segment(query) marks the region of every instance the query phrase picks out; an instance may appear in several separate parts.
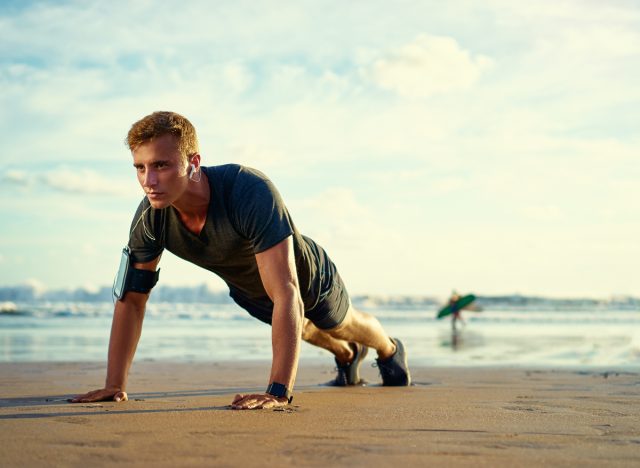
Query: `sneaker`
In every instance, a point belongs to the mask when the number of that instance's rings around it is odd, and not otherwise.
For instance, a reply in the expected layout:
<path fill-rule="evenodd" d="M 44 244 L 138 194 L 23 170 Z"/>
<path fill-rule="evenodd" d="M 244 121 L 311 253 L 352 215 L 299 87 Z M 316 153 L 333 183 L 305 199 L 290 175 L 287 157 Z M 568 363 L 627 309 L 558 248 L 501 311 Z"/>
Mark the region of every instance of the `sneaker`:
<path fill-rule="evenodd" d="M 376 359 L 377 366 L 383 381 L 383 386 L 409 386 L 411 382 L 406 353 L 403 344 L 399 339 L 391 338 L 391 339 L 396 346 L 396 351 L 392 356 L 384 360 Z"/>
<path fill-rule="evenodd" d="M 353 360 L 347 364 L 340 363 L 336 358 L 336 365 L 337 375 L 332 384 L 336 386 L 344 386 L 357 385 L 361 383 L 361 380 L 359 374 L 359 369 L 362 361 L 366 356 L 368 351 L 367 347 L 358 343 L 350 343 L 350 345 L 355 352 Z"/>

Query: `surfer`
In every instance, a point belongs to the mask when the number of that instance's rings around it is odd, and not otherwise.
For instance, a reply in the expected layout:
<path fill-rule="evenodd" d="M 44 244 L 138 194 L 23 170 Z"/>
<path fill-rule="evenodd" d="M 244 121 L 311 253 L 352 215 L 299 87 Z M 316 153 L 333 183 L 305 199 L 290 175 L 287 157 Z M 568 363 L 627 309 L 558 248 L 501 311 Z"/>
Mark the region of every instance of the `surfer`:
<path fill-rule="evenodd" d="M 462 317 L 462 307 L 460 307 L 460 299 L 463 297 L 455 290 L 451 293 L 451 297 L 449 299 L 449 304 L 453 310 L 451 314 L 451 327 L 454 332 L 458 330 L 457 325 L 459 321 L 463 325 L 467 325 Z"/>
<path fill-rule="evenodd" d="M 227 284 L 234 301 L 254 317 L 272 326 L 272 366 L 267 388 L 264 393 L 235 395 L 231 406 L 235 409 L 255 409 L 282 406 L 290 403 L 297 370 L 301 339 L 332 352 L 337 366 L 336 385 L 356 385 L 360 383 L 359 368 L 370 347 L 376 350 L 378 368 L 384 385 L 403 386 L 411 384 L 405 349 L 399 339 L 389 337 L 375 317 L 357 310 L 351 305 L 347 291 L 334 264 L 321 246 L 298 231 L 273 183 L 261 171 L 234 164 L 206 167 L 202 165 L 195 129 L 187 119 L 173 112 L 155 112 L 134 123 L 127 136 L 126 143 L 131 151 L 138 180 L 146 195 L 140 204 L 132 221 L 128 245 L 123 249 L 121 265 L 114 285 L 115 306 L 109 346 L 106 382 L 104 387 L 76 397 L 71 402 L 89 402 L 107 400 L 123 401 L 127 399 L 126 388 L 129 371 L 141 333 L 146 302 L 158 279 L 157 267 L 164 249 L 221 277 Z"/>
<path fill-rule="evenodd" d="M 438 311 L 436 318 L 441 319 L 451 314 L 452 320 L 452 332 L 455 334 L 457 330 L 457 322 L 459 321 L 465 324 L 461 314 L 462 309 L 479 311 L 482 309 L 473 304 L 477 297 L 472 294 L 462 296 L 454 289 L 447 304 Z"/>
<path fill-rule="evenodd" d="M 452 331 L 455 333 L 457 330 L 457 322 L 460 321 L 464 325 L 465 323 L 462 317 L 461 313 L 461 309 L 459 303 L 461 297 L 455 289 L 449 299 L 448 305 L 452 308 L 452 317 L 451 321 L 452 327 Z"/>

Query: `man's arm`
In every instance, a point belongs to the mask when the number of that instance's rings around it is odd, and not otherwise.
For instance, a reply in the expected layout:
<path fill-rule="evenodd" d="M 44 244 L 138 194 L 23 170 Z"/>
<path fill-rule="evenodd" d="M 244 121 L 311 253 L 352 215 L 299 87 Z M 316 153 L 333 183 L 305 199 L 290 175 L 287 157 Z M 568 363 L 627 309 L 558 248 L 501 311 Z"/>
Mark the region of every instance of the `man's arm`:
<path fill-rule="evenodd" d="M 256 255 L 256 259 L 263 284 L 267 293 L 274 304 L 272 320 L 272 339 L 273 359 L 269 383 L 277 382 L 286 386 L 289 390 L 293 389 L 298 364 L 304 309 L 300 293 L 293 250 L 293 239 L 289 237 L 267 250 Z M 287 398 L 279 398 L 266 394 L 236 395 L 232 404 L 233 409 L 256 409 L 287 405 Z"/>
<path fill-rule="evenodd" d="M 127 401 L 126 387 L 128 374 L 142 330 L 145 307 L 149 294 L 139 293 L 130 291 L 125 294 L 122 300 L 116 301 L 113 318 L 109 345 L 107 375 L 104 388 L 92 391 L 71 400 L 72 403 L 81 403 L 110 400 L 121 401 Z M 135 268 L 155 271 L 161 257 L 150 262 L 133 264 Z"/>

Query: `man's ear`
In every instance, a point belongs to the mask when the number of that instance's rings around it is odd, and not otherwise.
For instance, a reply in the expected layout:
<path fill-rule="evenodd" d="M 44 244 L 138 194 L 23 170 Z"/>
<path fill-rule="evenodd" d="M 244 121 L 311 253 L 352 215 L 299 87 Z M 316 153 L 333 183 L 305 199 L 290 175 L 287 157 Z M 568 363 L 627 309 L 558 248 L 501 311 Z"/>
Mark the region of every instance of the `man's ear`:
<path fill-rule="evenodd" d="M 201 155 L 198 153 L 194 153 L 196 154 L 191 155 L 189 159 L 188 164 L 190 166 L 193 164 L 195 166 L 196 170 L 200 167 L 201 159 Z"/>

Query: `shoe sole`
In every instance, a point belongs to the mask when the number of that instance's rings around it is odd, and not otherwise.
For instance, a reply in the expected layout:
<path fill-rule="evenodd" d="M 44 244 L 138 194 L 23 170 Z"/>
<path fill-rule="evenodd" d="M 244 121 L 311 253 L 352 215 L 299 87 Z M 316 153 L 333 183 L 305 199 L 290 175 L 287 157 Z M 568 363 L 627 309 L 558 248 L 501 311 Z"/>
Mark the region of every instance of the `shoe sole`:
<path fill-rule="evenodd" d="M 408 364 L 408 360 L 406 351 L 403 344 L 400 342 L 401 347 L 402 345 L 403 353 L 403 363 L 406 370 L 407 378 L 407 382 L 403 385 L 406 386 L 410 386 L 411 384 L 411 377 Z M 400 341 L 396 339 L 396 343 Z"/>
<path fill-rule="evenodd" d="M 366 356 L 368 352 L 368 347 L 362 345 L 362 350 L 360 354 L 356 356 L 351 364 L 353 367 L 355 364 L 356 381 L 348 384 L 349 385 L 359 385 L 362 380 L 360 376 L 359 369 L 362 362 Z"/>

